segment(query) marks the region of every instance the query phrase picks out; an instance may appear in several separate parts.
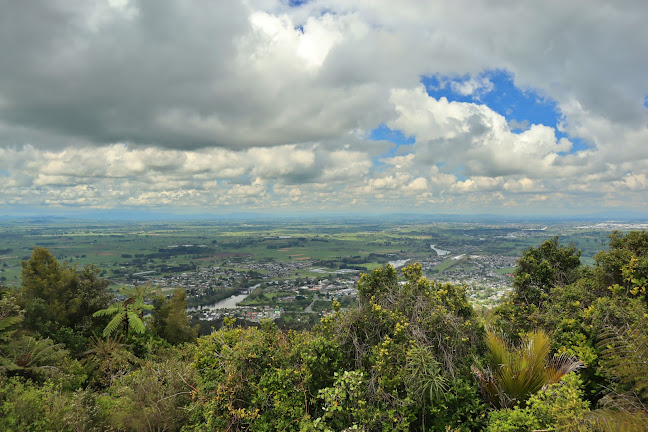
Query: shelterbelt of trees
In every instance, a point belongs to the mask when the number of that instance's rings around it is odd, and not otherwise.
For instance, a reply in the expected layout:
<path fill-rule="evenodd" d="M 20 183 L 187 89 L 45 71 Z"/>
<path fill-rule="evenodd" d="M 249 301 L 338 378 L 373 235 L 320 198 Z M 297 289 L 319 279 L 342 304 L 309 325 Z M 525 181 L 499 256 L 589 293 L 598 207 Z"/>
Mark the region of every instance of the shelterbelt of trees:
<path fill-rule="evenodd" d="M 177 289 L 170 298 L 161 296 L 150 285 L 126 289 L 115 299 L 96 267 L 77 268 L 60 264 L 46 249 L 35 248 L 31 260 L 23 262 L 22 287 L 0 290 L 0 430 L 7 431 L 477 431 L 648 431 L 648 232 L 612 233 L 609 249 L 596 254 L 594 266 L 582 266 L 577 248 L 552 239 L 524 252 L 516 265 L 514 290 L 493 310 L 475 311 L 467 299 L 464 287 L 427 280 L 416 263 L 398 272 L 389 265 L 362 276 L 358 282 L 359 306 L 343 313 L 339 307 L 309 331 L 280 330 L 272 321 L 244 328 L 226 319 L 222 328 L 200 339 L 185 313 L 185 292 Z"/>

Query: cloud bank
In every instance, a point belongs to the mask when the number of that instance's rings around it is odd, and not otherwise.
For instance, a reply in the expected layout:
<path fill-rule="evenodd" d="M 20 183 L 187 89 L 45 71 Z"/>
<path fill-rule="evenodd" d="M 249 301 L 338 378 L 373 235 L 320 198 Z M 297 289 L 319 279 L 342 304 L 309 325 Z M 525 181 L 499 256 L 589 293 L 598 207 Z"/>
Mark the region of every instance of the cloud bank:
<path fill-rule="evenodd" d="M 446 2 L 314 0 L 292 8 L 287 1 L 259 0 L 224 2 L 153 0 L 1 1 L 0 49 L 0 206 L 4 209 L 61 207 L 199 209 L 212 212 L 246 209 L 286 211 L 366 211 L 381 210 L 445 212 L 582 212 L 604 208 L 646 211 L 648 159 L 647 57 L 642 54 L 648 44 L 648 7 L 641 2 L 570 1 L 533 3 L 476 1 L 468 8 Z M 512 117 L 517 113 L 490 103 L 506 92 L 495 71 L 505 71 L 517 91 L 555 105 L 554 121 Z M 375 136 L 375 131 L 387 128 L 412 139 L 406 142 Z M 425 77 L 435 77 L 448 94 L 442 97 L 425 85 Z"/>

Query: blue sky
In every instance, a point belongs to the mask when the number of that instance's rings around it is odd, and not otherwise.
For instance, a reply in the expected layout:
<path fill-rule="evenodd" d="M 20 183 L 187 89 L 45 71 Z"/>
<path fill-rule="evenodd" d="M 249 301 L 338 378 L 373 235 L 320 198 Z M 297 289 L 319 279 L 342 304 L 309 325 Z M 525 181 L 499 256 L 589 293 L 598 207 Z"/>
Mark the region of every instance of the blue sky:
<path fill-rule="evenodd" d="M 3 54 L 0 86 L 0 213 L 125 212 L 229 213 L 233 212 L 312 213 L 414 212 L 418 213 L 577 214 L 608 211 L 648 212 L 648 58 L 642 55 L 648 35 L 648 4 L 574 0 L 557 7 L 543 2 L 527 2 L 512 8 L 503 3 L 475 0 L 468 9 L 461 3 L 410 0 L 361 2 L 274 0 L 196 4 L 179 1 L 102 0 L 72 4 L 46 1 L 8 3 L 3 10 L 3 32 L 12 35 L 10 44 L 0 42 Z"/>
<path fill-rule="evenodd" d="M 549 97 L 542 96 L 538 90 L 530 88 L 522 89 L 515 85 L 513 74 L 504 70 L 494 71 L 486 71 L 475 76 L 466 75 L 459 77 L 455 77 L 438 75 L 422 78 L 421 82 L 425 87 L 428 95 L 436 99 L 445 98 L 450 101 L 485 105 L 505 118 L 509 122 L 514 121 L 510 128 L 514 132 L 520 132 L 532 124 L 541 124 L 555 128 L 557 138 L 567 138 L 574 144 L 569 153 L 573 153 L 588 148 L 587 143 L 579 137 L 569 135 L 558 128 L 563 116 L 557 102 Z M 374 140 L 388 140 L 399 146 L 405 144 L 412 144 L 416 141 L 414 137 L 404 135 L 402 131 L 390 129 L 387 125 L 383 124 L 371 131 L 370 138 Z M 472 80 L 484 80 L 493 87 L 479 88 L 468 94 L 456 90 Z"/>
<path fill-rule="evenodd" d="M 523 124 L 541 124 L 555 128 L 557 138 L 568 138 L 574 144 L 571 153 L 587 148 L 589 146 L 578 136 L 573 137 L 563 132 L 559 128 L 563 115 L 556 101 L 547 96 L 543 96 L 540 90 L 532 88 L 520 88 L 515 85 L 514 77 L 511 73 L 504 70 L 484 71 L 476 77 L 477 80 L 484 79 L 492 84 L 492 88 L 465 95 L 453 89 L 453 84 L 460 86 L 471 80 L 471 76 L 456 77 L 440 76 L 426 77 L 422 79 L 429 95 L 435 98 L 444 97 L 451 101 L 465 102 L 485 105 L 506 118 L 509 122 L 513 121 Z M 514 125 L 510 128 L 514 131 L 519 131 L 518 125 Z"/>
<path fill-rule="evenodd" d="M 541 95 L 537 89 L 520 89 L 515 85 L 513 74 L 504 70 L 486 71 L 473 77 L 468 75 L 461 77 L 438 76 L 425 77 L 421 80 L 430 96 L 437 98 L 445 97 L 449 100 L 454 101 L 481 104 L 485 104 L 508 120 L 527 121 L 531 123 L 540 124 L 556 127 L 562 114 L 561 114 L 556 101 Z M 493 87 L 477 88 L 473 93 L 463 94 L 456 89 L 467 83 L 472 79 L 479 81 L 484 80 Z"/>

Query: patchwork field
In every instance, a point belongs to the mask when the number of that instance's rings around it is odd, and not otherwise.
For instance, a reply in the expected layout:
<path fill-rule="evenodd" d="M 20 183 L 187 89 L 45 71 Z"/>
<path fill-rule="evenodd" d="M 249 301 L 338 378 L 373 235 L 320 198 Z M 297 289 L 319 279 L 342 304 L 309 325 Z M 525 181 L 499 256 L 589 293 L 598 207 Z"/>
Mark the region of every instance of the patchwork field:
<path fill-rule="evenodd" d="M 210 264 L 245 270 L 250 262 L 293 262 L 310 264 L 294 270 L 297 276 L 311 276 L 343 270 L 367 271 L 390 262 L 425 262 L 427 274 L 443 279 L 447 272 L 471 274 L 481 268 L 473 263 L 475 257 L 517 257 L 525 249 L 557 235 L 562 243 L 573 243 L 582 250 L 584 262 L 591 263 L 593 254 L 607 243 L 607 236 L 615 226 L 603 225 L 586 226 L 581 223 L 563 223 L 551 225 L 532 223 L 504 223 L 500 224 L 399 222 L 333 222 L 329 221 L 287 222 L 246 221 L 242 223 L 232 222 L 114 223 L 64 220 L 17 220 L 0 222 L 0 279 L 6 286 L 18 283 L 21 270 L 20 261 L 28 259 L 34 246 L 46 247 L 62 262 L 81 265 L 93 264 L 101 268 L 105 276 L 117 282 L 124 282 L 143 272 L 163 276 L 196 269 Z M 515 263 L 493 269 L 495 274 L 506 275 Z M 449 253 L 441 257 L 432 249 L 432 245 Z"/>

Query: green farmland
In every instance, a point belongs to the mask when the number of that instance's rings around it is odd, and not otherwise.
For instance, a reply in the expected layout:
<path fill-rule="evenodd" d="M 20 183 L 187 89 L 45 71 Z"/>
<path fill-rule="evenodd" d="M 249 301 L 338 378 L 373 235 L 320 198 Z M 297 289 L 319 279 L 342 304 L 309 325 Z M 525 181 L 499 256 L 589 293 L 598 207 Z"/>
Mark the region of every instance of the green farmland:
<path fill-rule="evenodd" d="M 471 270 L 469 263 L 455 261 L 453 257 L 463 254 L 486 256 L 519 256 L 522 251 L 558 234 L 562 243 L 572 242 L 583 251 L 584 263 L 591 262 L 593 254 L 605 243 L 610 230 L 578 227 L 574 224 L 559 224 L 551 226 L 531 224 L 410 223 L 386 222 L 382 223 L 368 222 L 246 222 L 100 223 L 69 221 L 26 221 L 5 221 L 0 224 L 0 275 L 4 284 L 11 285 L 18 283 L 21 269 L 20 262 L 28 258 L 34 246 L 46 247 L 62 262 L 81 265 L 93 264 L 102 269 L 104 276 L 116 281 L 128 280 L 134 276 L 154 274 L 161 276 L 193 270 L 210 264 L 245 270 L 251 262 L 267 262 L 309 263 L 295 271 L 301 277 L 346 270 L 368 271 L 391 261 L 406 260 L 410 262 L 426 260 L 432 263 L 429 273 L 439 275 L 451 269 Z M 450 251 L 448 256 L 439 257 L 431 246 Z"/>

